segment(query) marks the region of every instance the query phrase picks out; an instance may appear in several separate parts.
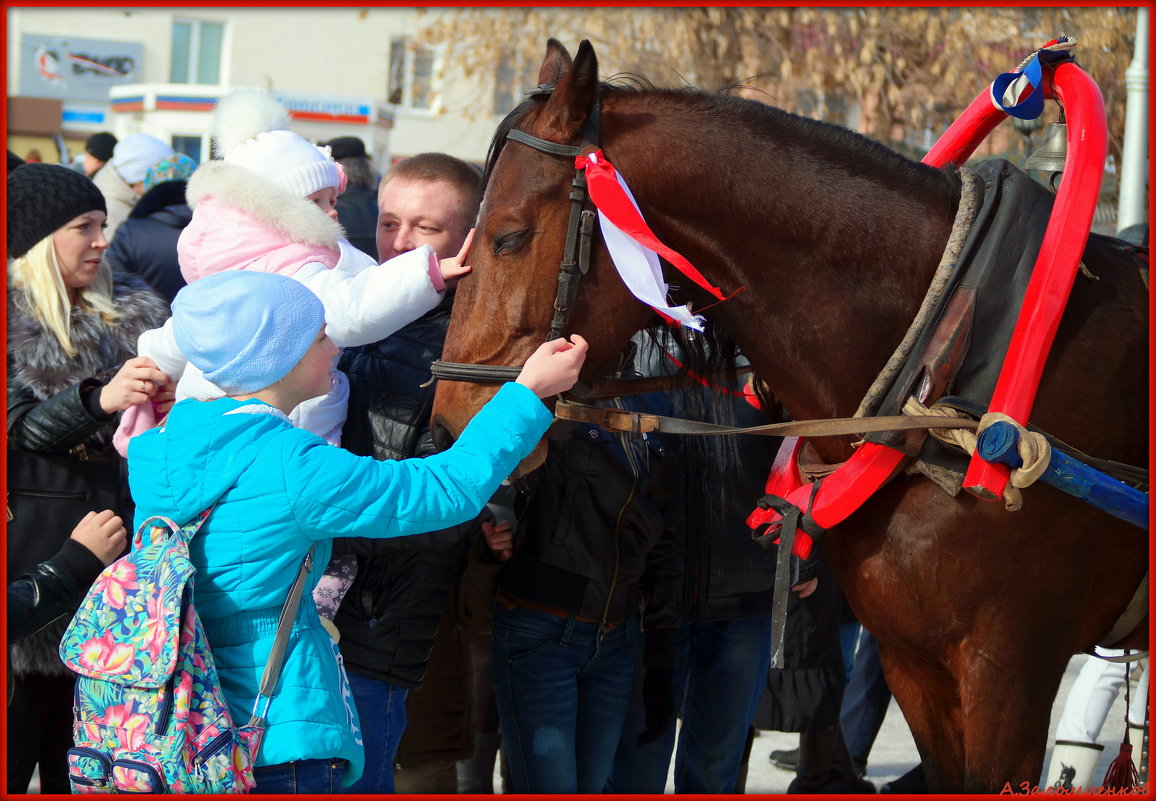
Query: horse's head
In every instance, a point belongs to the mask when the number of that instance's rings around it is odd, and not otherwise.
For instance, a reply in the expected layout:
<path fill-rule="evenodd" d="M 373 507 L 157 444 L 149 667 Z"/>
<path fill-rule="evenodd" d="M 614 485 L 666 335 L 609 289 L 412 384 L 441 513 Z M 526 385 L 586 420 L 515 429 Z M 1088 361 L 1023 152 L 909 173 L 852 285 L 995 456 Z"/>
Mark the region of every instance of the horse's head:
<path fill-rule="evenodd" d="M 460 282 L 442 357 L 443 361 L 481 365 L 520 366 L 539 344 L 550 336 L 572 204 L 570 196 L 576 172 L 573 157 L 547 153 L 505 136 L 515 128 L 545 141 L 563 145 L 580 145 L 589 115 L 597 112 L 599 92 L 598 69 L 593 47 L 583 40 L 573 60 L 562 45 L 551 38 L 539 75 L 540 88 L 503 121 L 490 148 L 484 194 L 469 260 L 473 271 Z M 589 383 L 601 368 L 652 315 L 649 309 L 630 296 L 602 247 L 592 248 L 589 271 L 580 278 L 576 299 L 564 320 L 563 334 L 579 333 L 591 344 L 582 379 Z M 434 437 L 442 447 L 457 436 L 469 420 L 496 391 L 494 384 L 440 380 L 433 410 Z M 545 458 L 542 445 L 522 465 L 518 473 L 528 472 Z"/>

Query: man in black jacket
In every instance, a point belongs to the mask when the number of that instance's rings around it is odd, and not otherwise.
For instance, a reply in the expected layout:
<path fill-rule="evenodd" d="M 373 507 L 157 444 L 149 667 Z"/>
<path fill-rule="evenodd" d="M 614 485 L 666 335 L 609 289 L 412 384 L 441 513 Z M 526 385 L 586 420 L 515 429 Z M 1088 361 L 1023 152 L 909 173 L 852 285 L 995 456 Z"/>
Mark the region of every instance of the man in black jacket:
<path fill-rule="evenodd" d="M 741 437 L 686 437 L 680 442 L 678 507 L 675 526 L 678 626 L 670 659 L 676 707 L 683 722 L 677 733 L 672 719 L 662 730 L 649 732 L 644 663 L 647 654 L 639 648 L 632 708 L 616 752 L 613 770 L 605 788 L 606 793 L 664 793 L 671 757 L 675 755 L 674 784 L 675 793 L 734 794 L 748 732 L 763 687 L 771 653 L 771 616 L 776 552 L 753 541 L 745 522 L 761 494 L 781 439 L 746 435 Z M 729 425 L 750 426 L 768 423 L 767 416 L 736 397 L 737 386 L 675 390 L 670 396 L 677 416 Z M 661 337 L 648 353 L 652 373 L 670 372 L 669 364 L 687 360 L 673 336 Z"/>
<path fill-rule="evenodd" d="M 406 723 L 406 694 L 421 685 L 433 639 L 451 591 L 465 567 L 468 549 L 479 532 L 479 520 L 448 530 L 393 540 L 338 539 L 333 554 L 356 554 L 356 574 L 333 621 L 340 634 L 339 644 L 361 721 L 367 765 L 361 779 L 348 790 L 355 793 L 394 793 L 394 759 Z M 342 436 L 342 446 L 359 455 L 396 460 L 435 453 L 428 427 L 435 388 L 428 383 L 430 363 L 440 356 L 453 302 L 452 290 L 437 308 L 380 342 L 346 350 L 338 367 L 348 374 L 350 389 L 348 413 Z M 480 192 L 480 173 L 470 165 L 448 155 L 429 153 L 402 160 L 384 175 L 379 192 L 377 251 L 382 261 L 429 243 L 441 256 L 458 253 L 476 217 Z"/>

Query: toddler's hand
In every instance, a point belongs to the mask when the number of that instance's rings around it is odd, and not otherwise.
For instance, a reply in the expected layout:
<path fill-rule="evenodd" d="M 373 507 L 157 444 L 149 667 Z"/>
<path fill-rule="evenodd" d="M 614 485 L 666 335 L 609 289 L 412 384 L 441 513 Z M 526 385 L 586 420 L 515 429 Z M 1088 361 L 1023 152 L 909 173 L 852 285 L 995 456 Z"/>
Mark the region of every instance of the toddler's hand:
<path fill-rule="evenodd" d="M 474 236 L 475 229 L 470 229 L 461 248 L 456 256 L 438 261 L 441 275 L 448 289 L 453 288 L 461 276 L 470 272 L 472 267 L 464 264 Z"/>
<path fill-rule="evenodd" d="M 112 510 L 107 509 L 100 512 L 91 511 L 77 524 L 70 537 L 83 545 L 102 561 L 106 566 L 112 563 L 124 550 L 127 538 L 127 533 L 122 521 Z"/>
<path fill-rule="evenodd" d="M 555 339 L 544 343 L 532 354 L 523 367 L 516 381 L 530 389 L 541 399 L 569 390 L 576 382 L 588 349 L 588 343 L 580 336 L 574 333 L 568 342 L 565 338 Z"/>

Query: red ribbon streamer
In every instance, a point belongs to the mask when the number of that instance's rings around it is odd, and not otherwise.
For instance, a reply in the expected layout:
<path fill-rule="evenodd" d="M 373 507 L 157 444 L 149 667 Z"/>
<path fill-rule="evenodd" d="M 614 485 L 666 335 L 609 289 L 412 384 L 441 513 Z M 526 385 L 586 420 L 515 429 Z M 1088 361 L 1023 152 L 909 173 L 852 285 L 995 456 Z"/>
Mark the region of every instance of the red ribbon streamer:
<path fill-rule="evenodd" d="M 601 149 L 594 152 L 595 160 L 579 154 L 575 160 L 575 169 L 584 169 L 590 196 L 598 210 L 621 230 L 641 244 L 656 252 L 701 288 L 720 300 L 728 299 L 719 288 L 712 285 L 705 278 L 685 257 L 663 244 L 651 230 L 618 181 L 614 167 L 606 159 Z"/>

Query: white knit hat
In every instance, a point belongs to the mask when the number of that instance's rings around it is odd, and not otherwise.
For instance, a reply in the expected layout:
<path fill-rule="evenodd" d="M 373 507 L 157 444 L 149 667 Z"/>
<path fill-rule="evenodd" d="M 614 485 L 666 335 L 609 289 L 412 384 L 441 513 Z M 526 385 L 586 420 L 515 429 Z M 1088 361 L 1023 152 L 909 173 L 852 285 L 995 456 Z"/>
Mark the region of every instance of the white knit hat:
<path fill-rule="evenodd" d="M 287 129 L 289 117 L 287 110 L 266 92 L 254 89 L 241 89 L 231 93 L 219 102 L 213 117 L 214 153 L 228 163 L 253 171 L 302 197 L 327 187 L 340 190 L 340 174 L 328 147 L 318 147 Z"/>
<path fill-rule="evenodd" d="M 115 146 L 111 164 L 126 183 L 133 184 L 143 181 L 149 168 L 163 159 L 171 158 L 174 154 L 173 148 L 161 140 L 149 134 L 137 133 L 120 140 Z"/>

